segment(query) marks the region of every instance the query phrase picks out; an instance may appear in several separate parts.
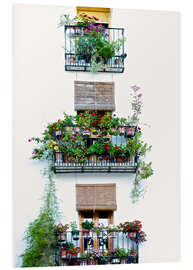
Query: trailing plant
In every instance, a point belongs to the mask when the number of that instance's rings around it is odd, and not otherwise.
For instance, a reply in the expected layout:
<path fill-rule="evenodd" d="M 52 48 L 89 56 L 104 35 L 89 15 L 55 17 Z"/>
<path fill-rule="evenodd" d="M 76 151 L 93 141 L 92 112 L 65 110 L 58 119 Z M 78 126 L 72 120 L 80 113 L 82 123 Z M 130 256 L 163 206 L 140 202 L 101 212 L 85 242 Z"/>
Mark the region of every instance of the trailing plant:
<path fill-rule="evenodd" d="M 51 266 L 55 265 L 54 254 L 54 250 L 56 243 L 56 238 L 54 234 L 54 231 L 56 223 L 59 219 L 60 215 L 58 208 L 58 204 L 56 195 L 55 184 L 52 178 L 52 173 L 53 172 L 49 171 L 48 178 L 48 182 L 45 187 L 45 190 L 43 198 L 44 199 L 43 206 L 41 207 L 39 216 L 32 222 L 31 222 L 26 230 L 24 235 L 24 239 L 26 242 L 26 247 L 23 254 L 21 255 L 22 259 L 22 267 L 36 267 Z"/>
<path fill-rule="evenodd" d="M 142 132 L 141 133 L 141 128 L 138 127 L 138 133 L 136 133 L 133 139 L 134 140 L 128 139 L 129 146 L 128 147 L 130 152 L 137 155 L 138 157 L 137 164 L 137 168 L 134 183 L 134 185 L 130 195 L 133 202 L 133 203 L 137 202 L 140 198 L 144 196 L 146 189 L 143 184 L 142 180 L 148 178 L 153 175 L 152 162 L 146 162 L 145 159 L 146 153 L 150 151 L 151 150 L 151 146 L 149 146 L 141 140 Z M 133 125 L 139 125 L 140 121 L 140 117 L 142 110 L 143 104 L 142 97 L 142 93 L 139 92 L 140 88 L 139 86 L 135 85 L 131 87 L 131 88 L 133 92 L 131 93 L 132 99 L 132 110 L 133 112 L 130 121 Z"/>

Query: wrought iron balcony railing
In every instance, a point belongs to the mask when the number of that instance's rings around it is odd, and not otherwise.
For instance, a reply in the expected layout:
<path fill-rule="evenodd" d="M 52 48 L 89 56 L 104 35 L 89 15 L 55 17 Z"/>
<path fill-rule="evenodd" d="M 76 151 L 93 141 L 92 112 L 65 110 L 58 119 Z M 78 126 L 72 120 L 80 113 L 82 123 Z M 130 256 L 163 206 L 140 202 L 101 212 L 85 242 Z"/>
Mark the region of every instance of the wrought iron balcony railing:
<path fill-rule="evenodd" d="M 129 173 L 127 172 L 134 173 L 136 172 L 137 162 L 137 158 L 133 156 L 127 157 L 112 157 L 105 155 L 107 156 L 99 156 L 93 155 L 88 157 L 86 161 L 80 162 L 82 161 L 78 161 L 70 160 L 70 159 L 68 155 L 62 152 L 54 152 L 53 163 L 54 161 L 54 171 L 55 173 L 74 172 L 82 172 L 80 173 L 87 172 L 114 172 L 118 173 L 122 172 Z"/>
<path fill-rule="evenodd" d="M 99 234 L 92 232 L 78 231 L 75 233 L 69 231 L 65 232 L 55 233 L 57 238 L 57 245 L 55 248 L 55 259 L 56 265 L 76 265 L 99 264 L 117 264 L 138 263 L 139 254 L 138 241 L 138 233 L 136 232 L 130 237 L 128 233 L 124 233 L 121 231 L 102 232 Z M 77 254 L 73 254 L 72 250 L 77 248 L 78 250 Z"/>
<path fill-rule="evenodd" d="M 112 156 L 107 152 L 100 155 L 96 154 L 88 155 L 82 161 L 78 158 L 70 156 L 67 152 L 63 151 L 55 151 L 53 155 L 53 164 L 55 173 L 74 172 L 126 172 L 135 173 L 137 165 L 137 156 L 128 155 L 118 156 L 116 155 Z M 93 145 L 102 136 L 105 140 L 113 145 L 120 146 L 120 145 L 124 147 L 127 143 L 129 137 L 132 138 L 136 131 L 136 126 L 120 126 L 112 129 L 112 133 L 109 134 L 106 129 L 102 130 L 98 128 L 84 128 L 76 126 L 69 126 L 64 128 L 63 127 L 63 131 L 59 130 L 53 134 L 53 138 L 57 141 L 59 145 L 63 144 L 61 138 L 68 132 L 73 135 L 77 134 L 81 135 L 84 139 L 88 147 Z M 116 130 L 120 134 L 116 136 L 112 135 Z"/>
<path fill-rule="evenodd" d="M 81 44 L 77 45 L 78 41 L 79 41 L 80 37 L 88 37 L 89 33 L 84 31 L 88 29 L 87 27 L 71 25 L 67 25 L 64 27 L 65 43 L 65 71 L 91 71 L 93 55 L 94 57 L 96 53 L 94 53 L 96 45 L 91 42 L 89 39 L 81 40 Z M 111 72 L 120 73 L 124 72 L 124 60 L 126 56 L 124 52 L 124 28 L 106 28 L 105 31 L 106 37 L 103 39 L 111 43 L 113 42 L 117 42 L 117 40 L 121 40 L 121 46 L 117 47 L 115 54 L 110 58 L 106 59 L 103 57 L 99 57 L 96 59 L 96 63 L 101 63 L 102 67 L 97 71 L 102 72 Z"/>

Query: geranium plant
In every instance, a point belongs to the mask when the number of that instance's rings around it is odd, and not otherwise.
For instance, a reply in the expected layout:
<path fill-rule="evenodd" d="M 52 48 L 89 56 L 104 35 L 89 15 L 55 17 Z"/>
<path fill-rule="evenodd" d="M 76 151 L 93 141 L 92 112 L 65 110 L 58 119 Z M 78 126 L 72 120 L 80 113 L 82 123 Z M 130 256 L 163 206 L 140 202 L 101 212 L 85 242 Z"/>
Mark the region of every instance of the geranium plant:
<path fill-rule="evenodd" d="M 127 222 L 129 221 L 122 223 L 119 224 L 120 228 L 122 228 L 123 232 L 126 233 L 135 231 L 138 232 L 141 230 L 142 226 L 141 221 L 136 220 L 132 222 Z"/>

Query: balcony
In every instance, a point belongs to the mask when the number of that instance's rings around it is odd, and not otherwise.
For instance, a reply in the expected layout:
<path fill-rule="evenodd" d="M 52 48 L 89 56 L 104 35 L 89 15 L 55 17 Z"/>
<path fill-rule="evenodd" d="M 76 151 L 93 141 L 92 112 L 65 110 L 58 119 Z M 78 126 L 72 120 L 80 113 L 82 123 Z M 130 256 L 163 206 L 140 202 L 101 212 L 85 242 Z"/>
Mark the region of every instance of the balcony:
<path fill-rule="evenodd" d="M 55 173 L 71 173 L 75 172 L 82 173 L 98 172 L 103 173 L 135 173 L 137 166 L 137 156 L 132 155 L 127 151 L 127 147 L 128 138 L 132 138 L 135 134 L 137 128 L 134 126 L 121 126 L 111 129 L 111 131 L 98 127 L 92 128 L 87 127 L 86 129 L 82 127 L 77 126 L 67 127 L 63 128 L 63 130 L 54 131 L 53 138 L 57 143 L 59 145 L 59 149 L 64 149 L 62 150 L 54 151 L 53 156 L 53 165 Z M 66 134 L 70 134 L 74 140 L 72 139 L 71 149 L 67 149 L 62 141 L 62 139 Z M 82 152 L 76 152 L 76 148 L 82 149 L 82 145 L 84 145 Z M 77 138 L 72 136 L 78 136 L 83 141 L 79 142 Z M 74 145 L 73 141 L 77 141 Z M 82 153 L 82 156 L 79 154 Z M 86 147 L 86 151 L 84 150 Z"/>
<path fill-rule="evenodd" d="M 65 71 L 80 71 L 103 72 L 107 72 L 124 73 L 124 60 L 126 56 L 124 52 L 124 28 L 103 28 L 101 33 L 99 30 L 100 35 L 88 27 L 84 26 L 67 25 L 64 26 L 65 44 Z"/>
<path fill-rule="evenodd" d="M 55 233 L 57 241 L 57 244 L 55 248 L 55 261 L 56 265 L 64 266 L 67 265 L 85 265 L 108 264 L 123 264 L 138 263 L 139 252 L 138 245 L 138 232 L 133 233 L 132 238 L 128 233 L 124 233 L 121 231 L 116 231 L 96 233 L 94 232 L 77 231 L 76 233 L 69 231 L 64 231 L 66 232 Z"/>

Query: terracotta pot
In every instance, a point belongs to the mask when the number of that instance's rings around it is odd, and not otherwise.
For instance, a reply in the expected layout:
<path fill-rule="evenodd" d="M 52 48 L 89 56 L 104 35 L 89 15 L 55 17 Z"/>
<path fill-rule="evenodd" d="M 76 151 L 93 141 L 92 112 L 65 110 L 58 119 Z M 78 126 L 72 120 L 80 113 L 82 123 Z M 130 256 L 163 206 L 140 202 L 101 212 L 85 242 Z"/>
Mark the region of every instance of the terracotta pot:
<path fill-rule="evenodd" d="M 116 157 L 116 162 L 119 163 L 123 163 L 125 160 L 125 158 L 123 157 Z"/>
<path fill-rule="evenodd" d="M 83 236 L 88 236 L 90 231 L 87 229 L 83 229 L 82 232 L 83 232 Z"/>
<path fill-rule="evenodd" d="M 61 249 L 61 256 L 62 258 L 66 258 L 66 250 L 65 249 Z"/>
<path fill-rule="evenodd" d="M 136 257 L 135 256 L 137 255 L 137 251 L 133 250 L 134 251 L 130 251 L 130 256 Z"/>

